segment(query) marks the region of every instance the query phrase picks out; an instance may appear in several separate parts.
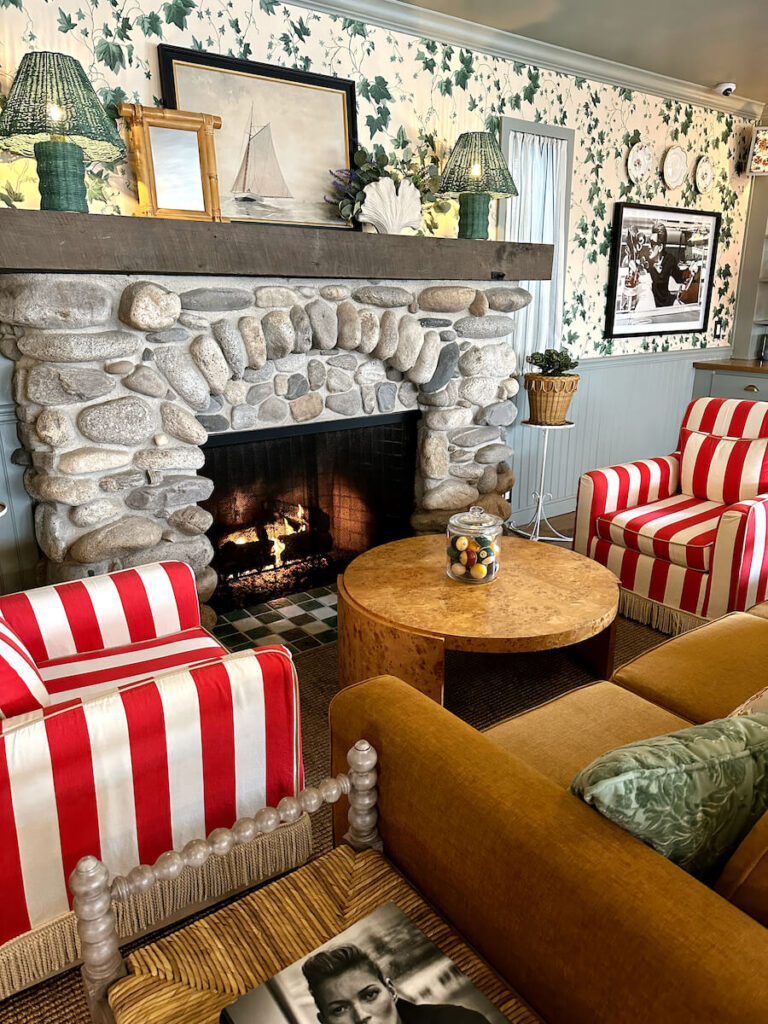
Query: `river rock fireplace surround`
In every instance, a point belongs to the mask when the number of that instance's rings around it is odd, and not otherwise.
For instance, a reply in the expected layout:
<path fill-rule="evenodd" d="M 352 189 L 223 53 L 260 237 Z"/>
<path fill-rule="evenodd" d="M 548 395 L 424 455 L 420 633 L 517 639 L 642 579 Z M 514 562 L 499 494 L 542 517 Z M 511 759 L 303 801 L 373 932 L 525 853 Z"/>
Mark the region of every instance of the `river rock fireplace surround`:
<path fill-rule="evenodd" d="M 43 579 L 69 580 L 166 558 L 181 558 L 194 568 L 201 602 L 209 600 L 217 585 L 208 504 L 214 484 L 203 472 L 205 443 L 226 434 L 285 429 L 419 411 L 412 529 L 439 530 L 451 513 L 478 501 L 502 515 L 510 509 L 503 497 L 513 481 L 503 429 L 515 419 L 514 313 L 531 299 L 527 292 L 511 283 L 446 279 L 436 259 L 434 278 L 420 269 L 409 281 L 397 277 L 398 260 L 382 259 L 388 277 L 354 277 L 347 265 L 339 275 L 320 276 L 315 244 L 333 247 L 345 232 L 289 230 L 313 251 L 312 277 L 271 277 L 262 272 L 263 260 L 250 259 L 257 273 L 209 274 L 115 273 L 109 257 L 103 273 L 19 272 L 0 275 L 0 352 L 15 362 L 14 391 L 22 446 L 13 457 L 27 466 L 24 486 L 35 501 L 35 530 L 45 561 Z M 405 255 L 416 256 L 417 247 L 441 241 L 454 274 L 457 246 L 477 244 L 425 239 L 380 239 L 358 235 L 352 246 L 366 245 L 360 267 L 371 268 L 371 244 L 414 243 Z M 507 257 L 515 247 L 530 254 L 529 268 L 517 261 L 518 279 L 549 277 L 550 247 L 502 245 Z M 245 239 L 244 228 L 263 241 L 266 229 L 251 225 L 217 225 Z M 148 267 L 165 269 L 163 260 L 147 258 Z M 79 220 L 103 223 L 117 218 L 87 217 Z M 303 270 L 308 258 L 300 255 L 292 263 Z M 173 231 L 178 224 L 152 224 Z"/>

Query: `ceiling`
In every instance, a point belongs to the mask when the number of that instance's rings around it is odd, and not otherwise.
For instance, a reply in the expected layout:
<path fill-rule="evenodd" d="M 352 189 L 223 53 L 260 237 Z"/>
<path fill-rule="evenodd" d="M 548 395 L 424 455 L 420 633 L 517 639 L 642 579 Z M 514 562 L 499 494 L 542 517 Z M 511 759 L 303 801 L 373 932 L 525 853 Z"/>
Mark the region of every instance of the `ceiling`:
<path fill-rule="evenodd" d="M 738 96 L 768 102 L 768 0 L 634 0 L 487 0 L 409 0 L 413 5 L 506 31 L 708 87 L 724 81 L 736 81 Z"/>

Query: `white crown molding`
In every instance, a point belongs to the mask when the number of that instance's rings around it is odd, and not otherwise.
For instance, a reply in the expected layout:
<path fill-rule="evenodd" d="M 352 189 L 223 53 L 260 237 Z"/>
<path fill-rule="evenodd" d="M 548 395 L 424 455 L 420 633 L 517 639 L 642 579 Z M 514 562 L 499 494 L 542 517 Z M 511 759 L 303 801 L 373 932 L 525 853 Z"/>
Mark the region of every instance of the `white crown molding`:
<path fill-rule="evenodd" d="M 763 102 L 736 96 L 723 97 L 713 89 L 504 31 L 395 0 L 289 0 L 290 4 L 338 16 L 351 18 L 388 29 L 439 40 L 505 59 L 518 61 L 572 75 L 579 76 L 753 119 L 760 119 L 765 106 Z"/>

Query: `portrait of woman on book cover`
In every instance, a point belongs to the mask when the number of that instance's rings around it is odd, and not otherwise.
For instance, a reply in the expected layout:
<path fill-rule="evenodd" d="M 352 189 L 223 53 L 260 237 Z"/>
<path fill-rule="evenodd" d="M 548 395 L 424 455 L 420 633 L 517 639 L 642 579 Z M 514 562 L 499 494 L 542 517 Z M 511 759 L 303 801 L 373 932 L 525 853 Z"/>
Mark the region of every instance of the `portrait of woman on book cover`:
<path fill-rule="evenodd" d="M 508 1020 L 454 963 L 394 903 L 387 903 L 236 1000 L 222 1011 L 221 1024 L 508 1024 Z"/>
<path fill-rule="evenodd" d="M 481 1013 L 461 1006 L 445 1004 L 415 1004 L 400 998 L 391 980 L 385 977 L 374 960 L 355 945 L 347 945 L 316 954 L 305 961 L 302 970 L 317 1007 L 319 1024 L 488 1024 L 487 1018 Z"/>

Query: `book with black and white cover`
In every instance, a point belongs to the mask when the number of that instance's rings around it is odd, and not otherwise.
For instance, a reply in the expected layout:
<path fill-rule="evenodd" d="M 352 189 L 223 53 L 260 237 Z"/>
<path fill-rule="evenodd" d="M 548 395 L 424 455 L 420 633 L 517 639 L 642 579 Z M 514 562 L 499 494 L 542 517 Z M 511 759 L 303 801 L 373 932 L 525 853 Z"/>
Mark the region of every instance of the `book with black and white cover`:
<path fill-rule="evenodd" d="M 394 903 L 387 903 L 238 999 L 221 1011 L 220 1024 L 407 1024 L 510 1024 L 508 1019 L 485 996 Z"/>

